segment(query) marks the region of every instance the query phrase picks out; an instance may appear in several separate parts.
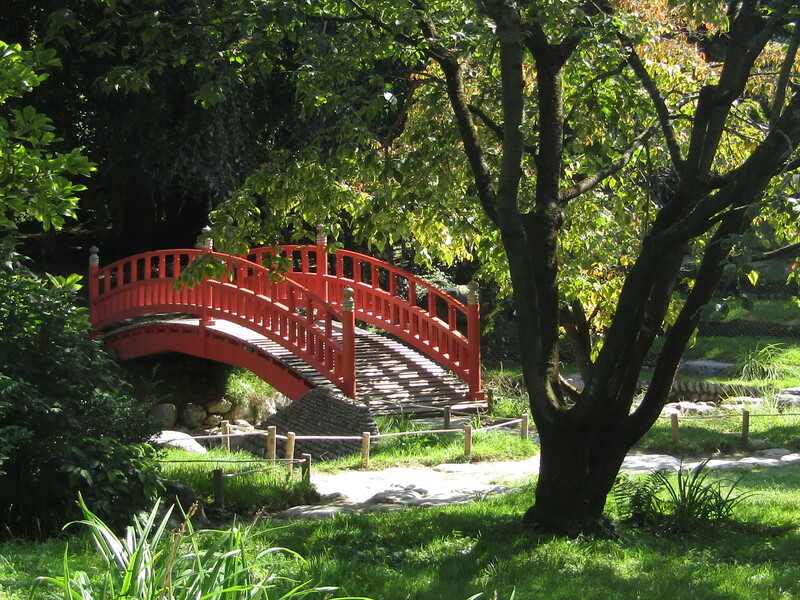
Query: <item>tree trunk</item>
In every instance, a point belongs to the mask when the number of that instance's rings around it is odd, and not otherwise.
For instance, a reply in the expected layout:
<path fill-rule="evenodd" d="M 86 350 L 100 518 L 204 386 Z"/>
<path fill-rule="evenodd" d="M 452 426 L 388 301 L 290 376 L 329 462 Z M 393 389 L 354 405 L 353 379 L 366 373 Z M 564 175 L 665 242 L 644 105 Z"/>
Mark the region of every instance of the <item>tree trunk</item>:
<path fill-rule="evenodd" d="M 541 531 L 573 536 L 582 534 L 609 535 L 612 531 L 609 522 L 603 515 L 606 499 L 614 484 L 628 447 L 607 430 L 596 430 L 590 427 L 578 428 L 565 422 L 569 419 L 563 418 L 559 423 L 540 431 L 541 459 L 534 504 L 524 515 L 523 522 Z"/>

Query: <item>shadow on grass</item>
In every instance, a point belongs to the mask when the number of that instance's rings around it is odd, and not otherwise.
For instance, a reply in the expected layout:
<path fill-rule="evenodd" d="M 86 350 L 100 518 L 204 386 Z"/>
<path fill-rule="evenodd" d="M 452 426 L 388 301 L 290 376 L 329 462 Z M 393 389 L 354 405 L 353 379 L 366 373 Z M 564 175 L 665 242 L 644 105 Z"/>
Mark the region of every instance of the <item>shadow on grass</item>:
<path fill-rule="evenodd" d="M 658 536 L 646 531 L 620 526 L 620 540 L 570 539 L 541 535 L 522 526 L 521 517 L 533 497 L 533 487 L 525 486 L 504 496 L 462 506 L 452 506 L 442 509 L 417 509 L 377 515 L 340 517 L 326 522 L 296 522 L 278 530 L 264 531 L 271 541 L 288 546 L 310 559 L 306 571 L 299 575 L 321 581 L 337 581 L 343 593 L 365 595 L 383 600 L 468 598 L 479 592 L 483 598 L 510 598 L 514 592 L 517 598 L 659 598 L 677 600 L 684 598 L 778 598 L 777 589 L 800 595 L 800 586 L 794 573 L 800 554 L 800 532 L 796 523 L 779 525 L 755 523 L 710 526 L 684 536 Z M 767 483 L 767 479 L 753 482 L 754 488 Z"/>

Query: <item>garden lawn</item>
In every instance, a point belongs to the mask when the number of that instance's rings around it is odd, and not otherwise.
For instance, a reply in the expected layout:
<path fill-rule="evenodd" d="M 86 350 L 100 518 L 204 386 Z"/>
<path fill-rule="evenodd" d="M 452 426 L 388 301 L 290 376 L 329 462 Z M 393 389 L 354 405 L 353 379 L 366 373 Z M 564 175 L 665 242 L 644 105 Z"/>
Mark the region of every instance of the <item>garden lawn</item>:
<path fill-rule="evenodd" d="M 735 515 L 747 524 L 709 527 L 681 537 L 661 536 L 620 525 L 618 540 L 568 539 L 537 535 L 520 527 L 520 516 L 532 500 L 533 487 L 525 485 L 508 494 L 475 503 L 431 509 L 411 509 L 386 514 L 342 516 L 326 521 L 259 522 L 249 540 L 262 546 L 283 546 L 299 552 L 307 561 L 285 558 L 278 565 L 277 573 L 299 581 L 340 586 L 337 594 L 370 597 L 382 600 L 465 600 L 470 597 L 509 599 L 514 593 L 518 599 L 573 599 L 644 598 L 648 600 L 800 598 L 800 513 L 800 468 L 789 466 L 750 471 L 736 489 L 754 493 L 735 508 Z M 64 542 L 41 544 L 12 543 L 0 546 L 0 595 L 15 600 L 27 597 L 27 588 L 37 574 L 58 574 Z M 100 565 L 84 542 L 71 541 L 72 561 L 83 568 L 93 565 L 98 578 Z M 714 478 L 739 475 L 731 471 L 714 471 Z M 612 502 L 607 509 L 612 517 L 616 510 Z M 327 598 L 323 592 L 310 597 Z"/>

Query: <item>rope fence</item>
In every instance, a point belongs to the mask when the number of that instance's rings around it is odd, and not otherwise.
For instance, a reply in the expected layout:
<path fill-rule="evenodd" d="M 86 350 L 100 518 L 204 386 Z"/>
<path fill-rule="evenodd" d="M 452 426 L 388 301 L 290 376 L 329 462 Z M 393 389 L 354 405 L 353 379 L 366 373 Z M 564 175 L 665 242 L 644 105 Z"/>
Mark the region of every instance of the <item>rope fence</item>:
<path fill-rule="evenodd" d="M 716 415 L 690 416 L 683 416 L 673 413 L 672 415 L 659 417 L 661 419 L 670 419 L 671 431 L 673 442 L 677 444 L 680 440 L 680 421 L 702 421 L 718 419 L 729 419 L 737 417 L 735 413 Z M 750 426 L 750 422 L 751 418 L 769 417 L 774 418 L 800 416 L 800 413 L 751 414 L 751 412 L 745 409 L 741 412 L 742 418 L 742 426 L 741 439 L 744 444 L 749 444 Z"/>
<path fill-rule="evenodd" d="M 220 433 L 192 437 L 196 440 L 218 440 L 221 446 L 231 451 L 231 437 L 257 436 L 266 437 L 266 447 L 265 458 L 249 460 L 164 460 L 158 462 L 171 463 L 215 463 L 219 464 L 256 463 L 268 462 L 271 466 L 234 473 L 225 473 L 222 468 L 213 469 L 214 506 L 224 509 L 225 499 L 225 480 L 240 476 L 270 471 L 286 467 L 291 475 L 295 465 L 301 465 L 303 479 L 309 483 L 311 476 L 312 456 L 304 452 L 299 460 L 294 458 L 296 442 L 300 440 L 317 441 L 342 441 L 361 442 L 362 464 L 364 469 L 369 469 L 371 444 L 373 440 L 407 436 L 457 434 L 464 434 L 464 456 L 471 456 L 474 434 L 518 426 L 521 439 L 529 439 L 529 415 L 523 414 L 521 418 L 510 420 L 484 427 L 475 428 L 469 423 L 460 428 L 449 428 L 453 412 L 447 407 L 443 410 L 446 429 L 436 429 L 376 434 L 364 431 L 362 435 L 334 436 L 308 435 L 297 435 L 293 432 L 289 432 L 285 435 L 278 434 L 275 426 L 270 426 L 265 430 L 243 430 L 225 420 L 220 423 Z M 285 458 L 277 458 L 277 440 L 285 441 Z"/>
<path fill-rule="evenodd" d="M 361 442 L 362 463 L 363 469 L 369 469 L 371 444 L 376 440 L 410 436 L 464 434 L 464 456 L 471 456 L 474 434 L 510 428 L 519 427 L 519 434 L 522 439 L 529 439 L 530 433 L 529 414 L 524 414 L 518 419 L 511 419 L 491 425 L 475 428 L 470 422 L 459 428 L 450 428 L 453 411 L 448 407 L 443 410 L 445 428 L 374 434 L 364 431 L 361 435 L 333 436 L 311 435 L 296 435 L 293 431 L 284 435 L 278 434 L 275 426 L 256 431 L 240 429 L 226 421 L 222 421 L 220 433 L 192 437 L 196 440 L 219 440 L 219 444 L 230 451 L 232 437 L 256 436 L 266 437 L 266 457 L 249 460 L 163 460 L 158 462 L 171 463 L 185 463 L 190 462 L 223 464 L 256 463 L 268 462 L 270 466 L 234 473 L 225 473 L 221 467 L 213 470 L 214 505 L 224 509 L 224 483 L 226 479 L 284 468 L 291 474 L 296 464 L 301 466 L 303 479 L 310 484 L 312 461 L 312 455 L 305 453 L 298 459 L 294 458 L 296 442 L 300 440 Z M 680 421 L 701 421 L 736 418 L 736 413 L 718 415 L 686 416 L 675 414 L 658 418 L 670 420 L 673 442 L 680 442 Z M 751 418 L 800 416 L 800 413 L 754 414 L 743 409 L 741 439 L 746 445 L 749 440 Z M 285 458 L 277 458 L 277 440 L 285 441 Z"/>

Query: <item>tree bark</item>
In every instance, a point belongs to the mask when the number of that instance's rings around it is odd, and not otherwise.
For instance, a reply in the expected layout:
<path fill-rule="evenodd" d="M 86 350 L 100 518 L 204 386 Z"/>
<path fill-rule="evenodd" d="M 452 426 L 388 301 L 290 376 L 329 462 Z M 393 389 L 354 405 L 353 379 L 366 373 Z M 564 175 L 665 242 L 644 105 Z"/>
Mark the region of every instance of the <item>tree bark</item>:
<path fill-rule="evenodd" d="M 607 430 L 592 432 L 587 428 L 577 428 L 567 419 L 540 431 L 541 455 L 534 505 L 524 514 L 523 522 L 541 531 L 575 536 L 581 534 L 595 534 L 604 535 L 610 532 L 609 524 L 604 515 L 606 499 L 615 481 L 628 447 L 611 436 Z"/>

